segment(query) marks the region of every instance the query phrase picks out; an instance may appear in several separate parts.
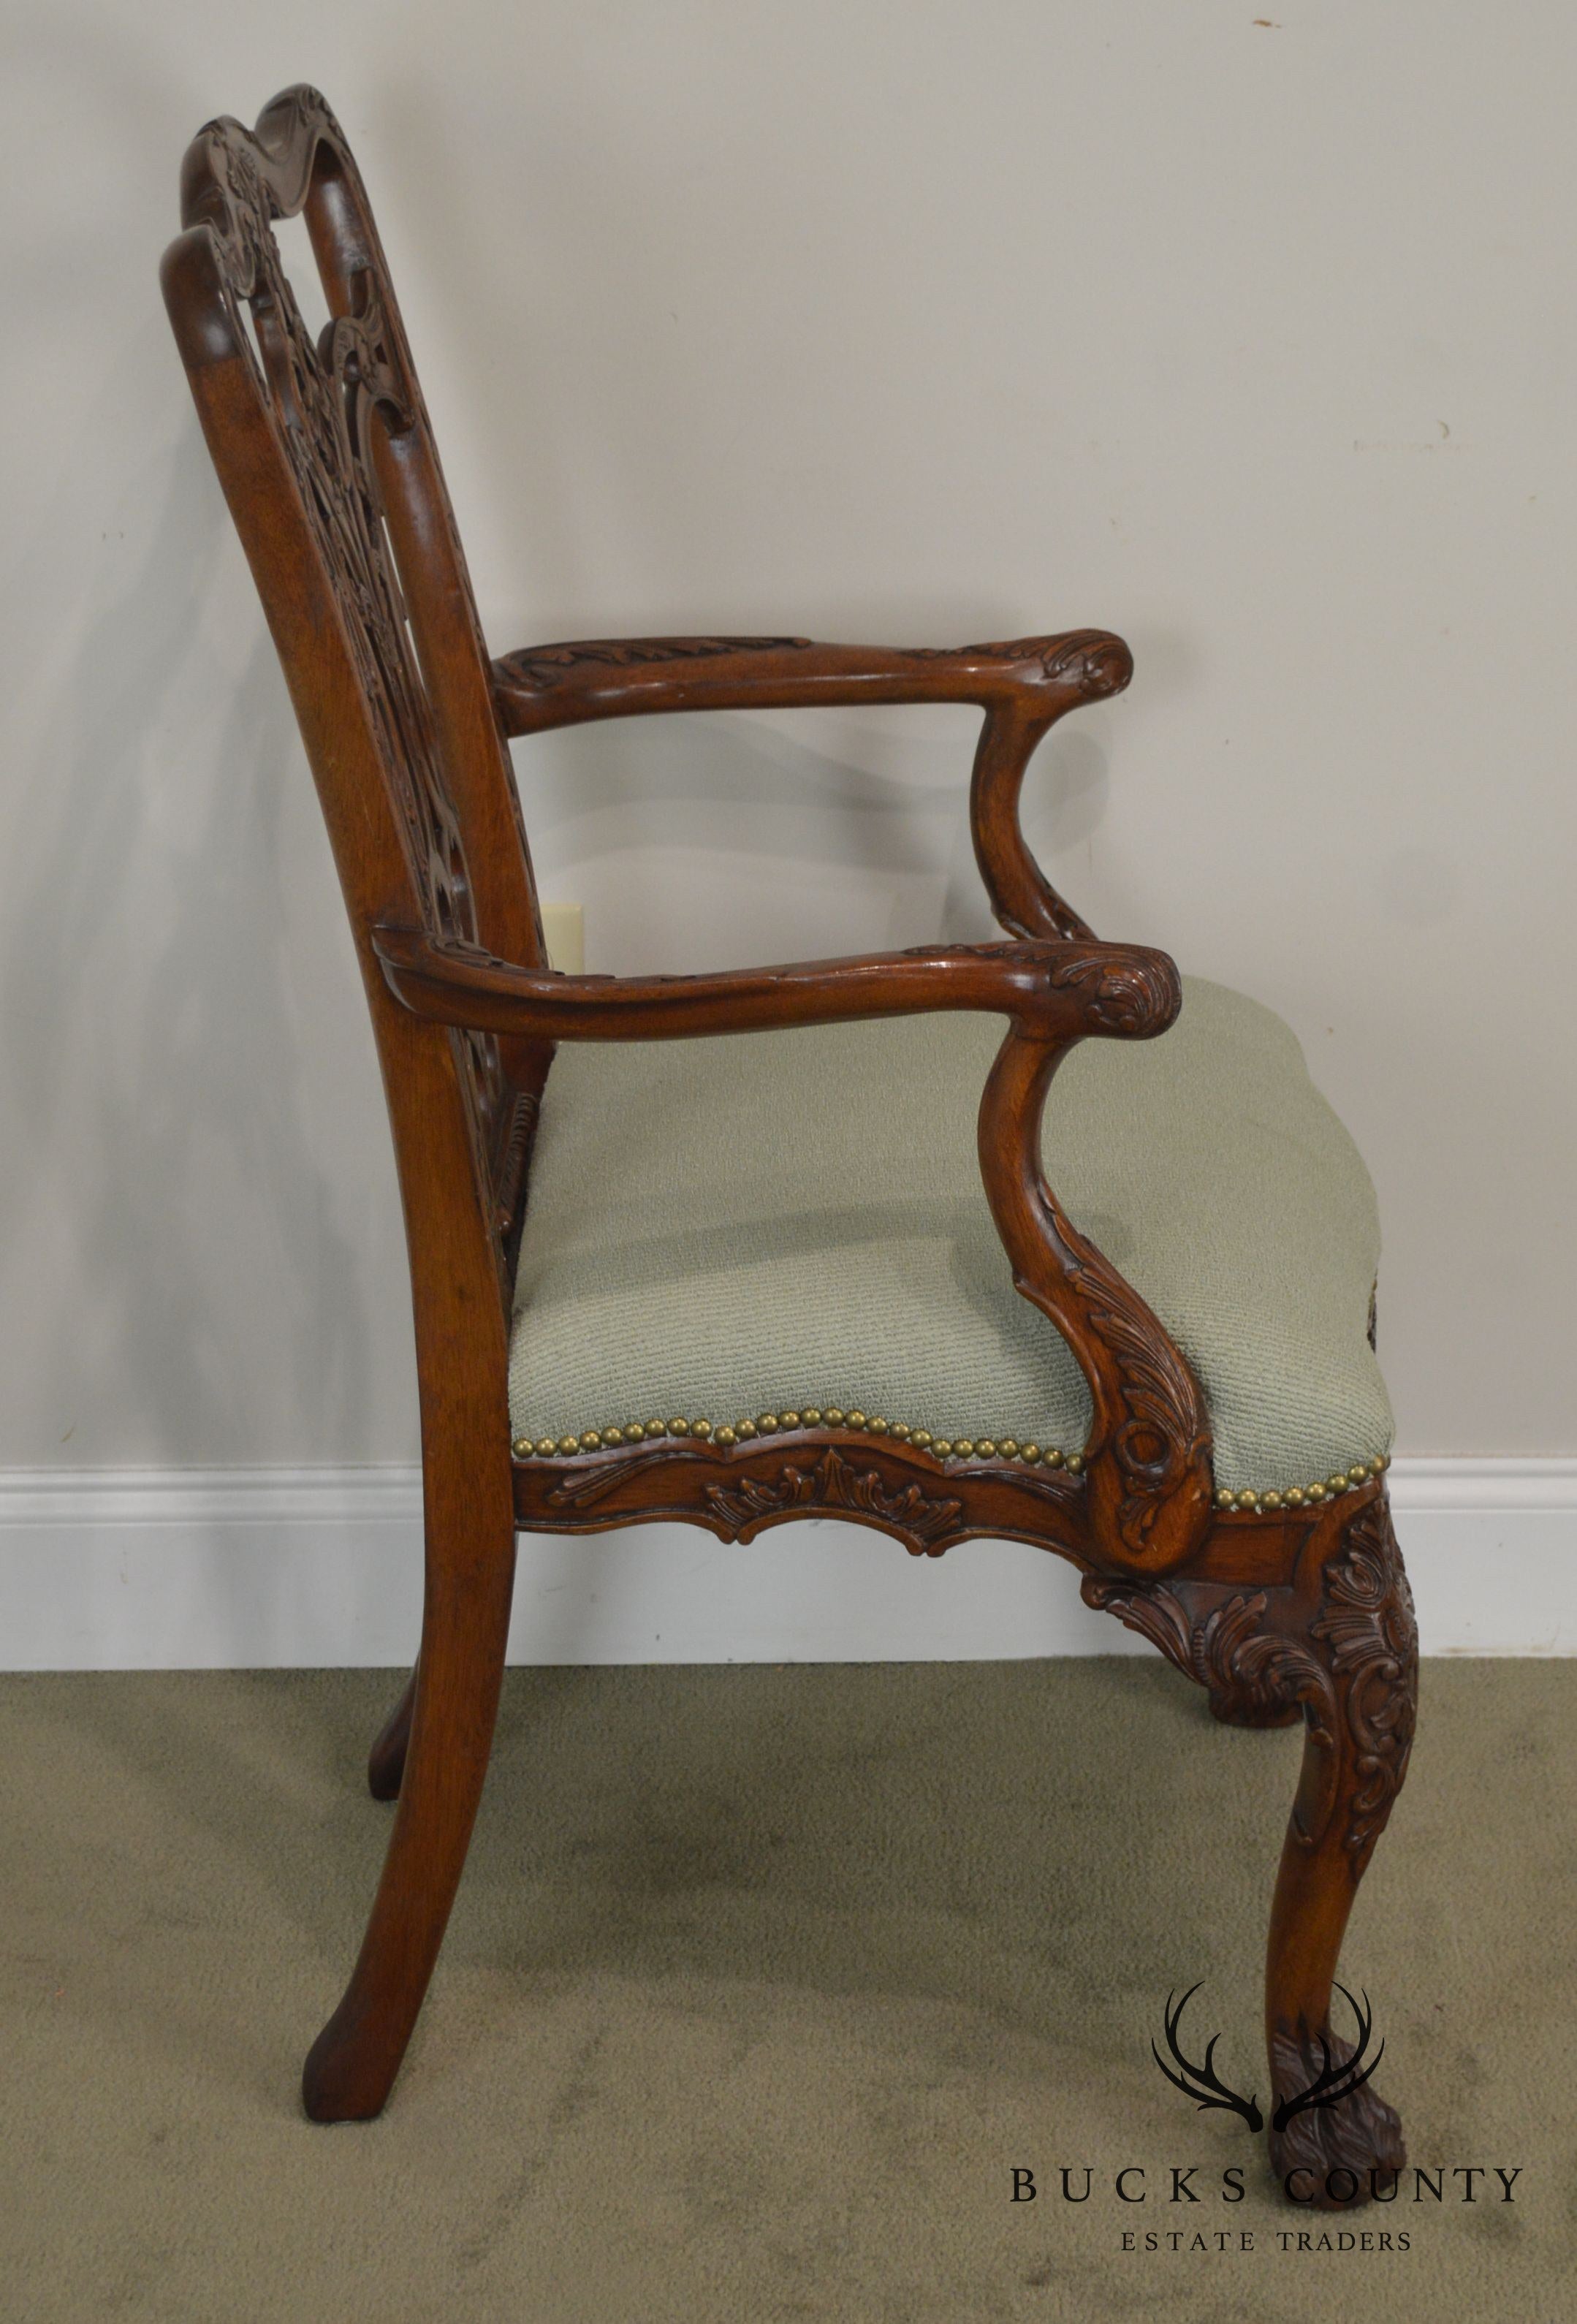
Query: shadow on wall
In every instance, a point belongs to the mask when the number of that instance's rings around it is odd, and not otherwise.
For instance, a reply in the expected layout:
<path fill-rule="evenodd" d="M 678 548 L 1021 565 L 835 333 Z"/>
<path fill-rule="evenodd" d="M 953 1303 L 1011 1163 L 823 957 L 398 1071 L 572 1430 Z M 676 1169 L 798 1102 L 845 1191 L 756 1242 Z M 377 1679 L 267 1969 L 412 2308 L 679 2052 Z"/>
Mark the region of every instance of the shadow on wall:
<path fill-rule="evenodd" d="M 971 849 L 964 803 L 978 714 L 933 710 L 641 720 L 521 742 L 514 758 L 538 872 L 545 890 L 585 903 L 593 966 L 621 972 L 718 966 L 994 933 Z M 609 214 L 621 219 L 621 281 L 659 302 L 669 256 L 658 247 L 636 264 L 628 245 L 643 229 L 638 162 L 613 138 L 594 150 L 553 130 L 577 114 L 571 90 L 490 161 L 486 186 L 512 217 L 513 268 L 503 296 L 478 227 L 483 189 L 453 115 L 404 83 L 384 83 L 369 107 L 383 152 L 401 157 L 400 183 L 369 189 L 386 212 L 392 272 L 419 281 L 429 328 L 417 334 L 418 367 L 431 335 L 465 403 L 455 418 L 492 440 L 478 466 L 487 481 L 493 557 L 564 636 L 642 628 L 605 599 L 608 568 L 642 589 L 672 567 L 674 542 L 662 532 L 668 500 L 646 469 L 654 438 L 684 467 L 696 454 L 692 353 L 641 302 L 627 316 L 629 345 L 640 344 L 639 438 L 597 439 L 588 473 L 584 415 L 561 349 L 542 337 L 568 282 L 580 300 L 606 295 L 598 253 Z M 824 635 L 901 643 L 954 643 L 1015 633 L 1026 626 L 1024 608 L 906 593 L 900 603 L 840 602 L 841 582 L 831 557 L 812 612 L 779 602 L 769 541 L 749 573 L 749 593 L 662 613 L 666 627 L 746 631 L 809 625 Z M 1048 858 L 1087 846 L 1106 809 L 1107 769 L 1098 712 L 1044 743 L 1027 788 L 1026 827 Z M 744 464 L 747 490 L 761 484 L 744 424 L 736 441 L 719 448 L 718 492 L 728 497 L 728 464 Z M 521 616 L 485 622 L 496 653 L 530 641 Z M 602 336 L 603 360 L 618 364 L 618 342 Z M 508 399 L 481 392 L 504 372 Z M 456 515 L 465 533 L 470 513 L 462 482 Z M 543 205 L 544 168 L 555 190 Z"/>
<path fill-rule="evenodd" d="M 513 761 L 544 892 L 571 897 L 586 906 L 590 966 L 626 973 L 726 967 L 937 941 L 975 942 L 998 934 L 973 855 L 965 804 L 977 719 L 973 710 L 800 712 L 779 721 L 733 714 L 619 722 L 519 742 Z M 1085 841 L 1103 813 L 1109 779 L 1105 749 L 1088 734 L 1068 732 L 1044 743 L 1029 780 L 1036 812 L 1025 817 L 1049 863 Z"/>
<path fill-rule="evenodd" d="M 236 678 L 216 685 L 215 594 L 223 604 L 234 537 L 193 415 L 161 480 L 144 469 L 121 500 L 126 539 L 146 539 L 138 567 L 103 564 L 76 617 L 80 642 L 60 684 L 56 747 L 32 777 L 47 793 L 37 846 L 5 939 L 5 989 L 25 999 L 31 1037 L 10 1045 L 14 1089 L 42 1176 L 58 1156 L 72 1204 L 70 1231 L 91 1303 L 78 1329 L 36 1334 L 37 1359 L 60 1375 L 37 1391 L 45 1410 L 113 1415 L 113 1443 L 84 1426 L 76 1457 L 194 1462 L 260 1457 L 248 1437 L 251 1287 L 264 1265 L 270 1316 L 288 1318 L 290 1379 L 281 1385 L 330 1416 L 318 1432 L 353 1446 L 365 1434 L 366 1334 L 354 1251 L 336 1227 L 318 1134 L 301 1102 L 300 1009 L 285 971 L 291 870 L 281 840 L 285 790 L 308 781 L 272 646 L 259 617 Z M 172 401 L 186 392 L 171 355 L 167 389 Z M 101 416 L 114 430 L 117 390 Z"/>

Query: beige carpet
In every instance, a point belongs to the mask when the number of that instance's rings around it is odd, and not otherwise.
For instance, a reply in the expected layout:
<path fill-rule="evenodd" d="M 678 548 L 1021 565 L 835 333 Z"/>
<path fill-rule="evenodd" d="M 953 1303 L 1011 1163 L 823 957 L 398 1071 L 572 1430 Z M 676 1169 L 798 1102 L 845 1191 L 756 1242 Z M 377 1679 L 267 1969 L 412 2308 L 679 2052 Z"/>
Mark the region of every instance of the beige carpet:
<path fill-rule="evenodd" d="M 5 1898 L 0 2311 L 14 2319 L 500 2319 L 500 2324 L 739 2319 L 1209 2319 L 1480 2318 L 1546 2324 L 1577 2316 L 1577 1971 L 1572 1938 L 1577 1849 L 1577 1664 L 1430 1664 L 1413 1775 L 1359 1903 L 1345 1958 L 1388 2043 L 1379 2084 L 1403 2111 L 1416 2162 L 1520 2169 L 1514 2202 L 1403 2202 L 1342 2223 L 1287 2211 L 1236 2118 L 1197 2114 L 1160 2080 L 1148 2050 L 1168 1987 L 1206 1979 L 1193 2011 L 1228 2073 L 1264 2091 L 1255 2030 L 1261 1937 L 1297 1741 L 1215 1728 L 1196 1694 L 1157 1663 L 1116 1659 L 1049 1664 L 512 1673 L 473 1858 L 425 2016 L 386 2116 L 372 2126 L 315 2129 L 297 2110 L 299 2061 L 353 1960 L 387 1823 L 360 1779 L 364 1747 L 397 1686 L 393 1674 L 53 1676 L 0 1680 Z M 1339 2231 L 1406 2234 L 1410 2249 L 1282 2250 L 1276 2235 Z M 1146 2166 L 1147 2205 L 1118 2204 L 1110 2180 L 1124 2163 Z M 1171 2165 L 1197 2164 L 1198 2208 L 1165 2202 Z M 1096 2172 L 1088 2203 L 1056 2199 L 1062 2165 Z M 1143 2249 L 1144 2231 L 1209 2237 L 1207 2250 Z M 1040 2200 L 1010 2203 L 1012 2168 L 1034 2169 Z M 1247 2163 L 1245 2201 L 1220 2200 L 1220 2172 Z"/>

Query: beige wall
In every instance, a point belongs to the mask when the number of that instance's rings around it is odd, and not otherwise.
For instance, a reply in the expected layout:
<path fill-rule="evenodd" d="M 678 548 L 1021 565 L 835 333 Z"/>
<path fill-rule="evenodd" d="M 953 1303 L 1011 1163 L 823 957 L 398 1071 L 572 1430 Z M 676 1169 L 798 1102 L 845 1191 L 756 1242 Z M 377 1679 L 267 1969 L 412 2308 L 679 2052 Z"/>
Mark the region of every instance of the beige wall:
<path fill-rule="evenodd" d="M 377 199 L 493 641 L 726 625 L 932 643 L 1093 622 L 1122 630 L 1139 659 L 1133 691 L 1047 743 L 1026 817 L 1060 881 L 1103 934 L 1151 940 L 1282 1009 L 1376 1171 L 1387 1231 L 1381 1342 L 1408 1452 L 1577 1450 L 1571 1382 L 1574 766 L 1577 16 L 1555 0 L 1284 0 L 1261 29 L 1249 0 L 962 0 L 363 5 L 12 2 L 5 124 L 7 488 L 0 1122 L 0 1463 L 350 1462 L 409 1458 L 416 1439 L 398 1218 L 374 1069 L 320 827 L 250 586 L 207 467 L 154 283 L 182 146 L 200 120 L 310 76 L 341 112 Z M 590 965 L 616 969 L 772 958 L 984 929 L 963 819 L 969 716 L 907 712 L 626 725 L 519 752 L 546 891 L 586 903 Z"/>

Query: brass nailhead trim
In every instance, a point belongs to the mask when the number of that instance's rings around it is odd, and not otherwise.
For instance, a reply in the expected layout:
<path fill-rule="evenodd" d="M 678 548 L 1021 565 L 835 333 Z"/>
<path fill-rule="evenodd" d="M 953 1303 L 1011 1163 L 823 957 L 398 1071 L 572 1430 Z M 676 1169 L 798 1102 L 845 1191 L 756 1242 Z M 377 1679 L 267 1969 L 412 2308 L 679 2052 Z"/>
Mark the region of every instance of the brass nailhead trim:
<path fill-rule="evenodd" d="M 636 1422 L 551 1438 L 515 1437 L 511 1447 L 515 1459 L 552 1459 L 670 1437 L 707 1439 L 724 1450 L 773 1434 L 826 1427 L 886 1437 L 931 1452 L 937 1460 L 971 1458 L 1006 1461 L 1021 1466 L 1065 1469 L 1074 1476 L 1083 1472 L 1084 1456 L 1013 1439 L 937 1438 L 926 1429 L 853 1410 L 807 1406 L 802 1411 L 768 1412 L 715 1427 L 707 1419 Z"/>
<path fill-rule="evenodd" d="M 889 1437 L 928 1452 L 939 1461 L 984 1459 L 1083 1474 L 1085 1456 L 1011 1439 L 934 1437 L 928 1430 L 836 1407 L 807 1406 L 799 1412 L 765 1413 L 716 1427 L 706 1418 L 640 1422 L 552 1438 L 515 1437 L 512 1448 L 515 1459 L 550 1459 L 667 1437 L 707 1440 L 724 1449 L 773 1434 L 828 1427 Z M 1379 1479 L 1391 1464 L 1386 1454 L 1305 1486 L 1267 1490 L 1220 1490 L 1214 1495 L 1217 1508 L 1261 1513 L 1313 1507 Z"/>
<path fill-rule="evenodd" d="M 1274 1513 L 1281 1508 L 1297 1509 L 1316 1505 L 1367 1484 L 1383 1475 L 1390 1464 L 1389 1454 L 1361 1462 L 1306 1486 L 1262 1492 L 1222 1490 L 1215 1493 L 1215 1505 L 1223 1511 L 1235 1509 L 1260 1513 Z"/>

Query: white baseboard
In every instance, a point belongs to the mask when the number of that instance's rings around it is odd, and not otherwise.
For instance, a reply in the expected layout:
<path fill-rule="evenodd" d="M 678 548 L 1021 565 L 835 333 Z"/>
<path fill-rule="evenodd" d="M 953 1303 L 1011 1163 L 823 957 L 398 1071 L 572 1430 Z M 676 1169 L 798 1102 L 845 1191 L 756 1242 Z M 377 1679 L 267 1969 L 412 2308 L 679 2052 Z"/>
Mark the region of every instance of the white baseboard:
<path fill-rule="evenodd" d="M 406 1468 L 0 1472 L 0 1669 L 58 1669 L 399 1665 L 411 1660 L 420 1626 L 421 1535 L 419 1472 Z M 722 1545 L 700 1529 L 670 1523 L 584 1538 L 522 1535 L 510 1660 L 542 1665 L 970 1659 L 1146 1651 L 1120 1625 L 1082 1606 L 1073 1572 L 1062 1560 L 1014 1543 L 962 1545 L 941 1560 L 910 1559 L 900 1546 L 858 1526 L 822 1520 L 776 1529 L 748 1548 Z M 1577 1654 L 1577 1459 L 1401 1459 L 1392 1469 L 1392 1494 L 1427 1654 L 1550 1655 Z"/>

